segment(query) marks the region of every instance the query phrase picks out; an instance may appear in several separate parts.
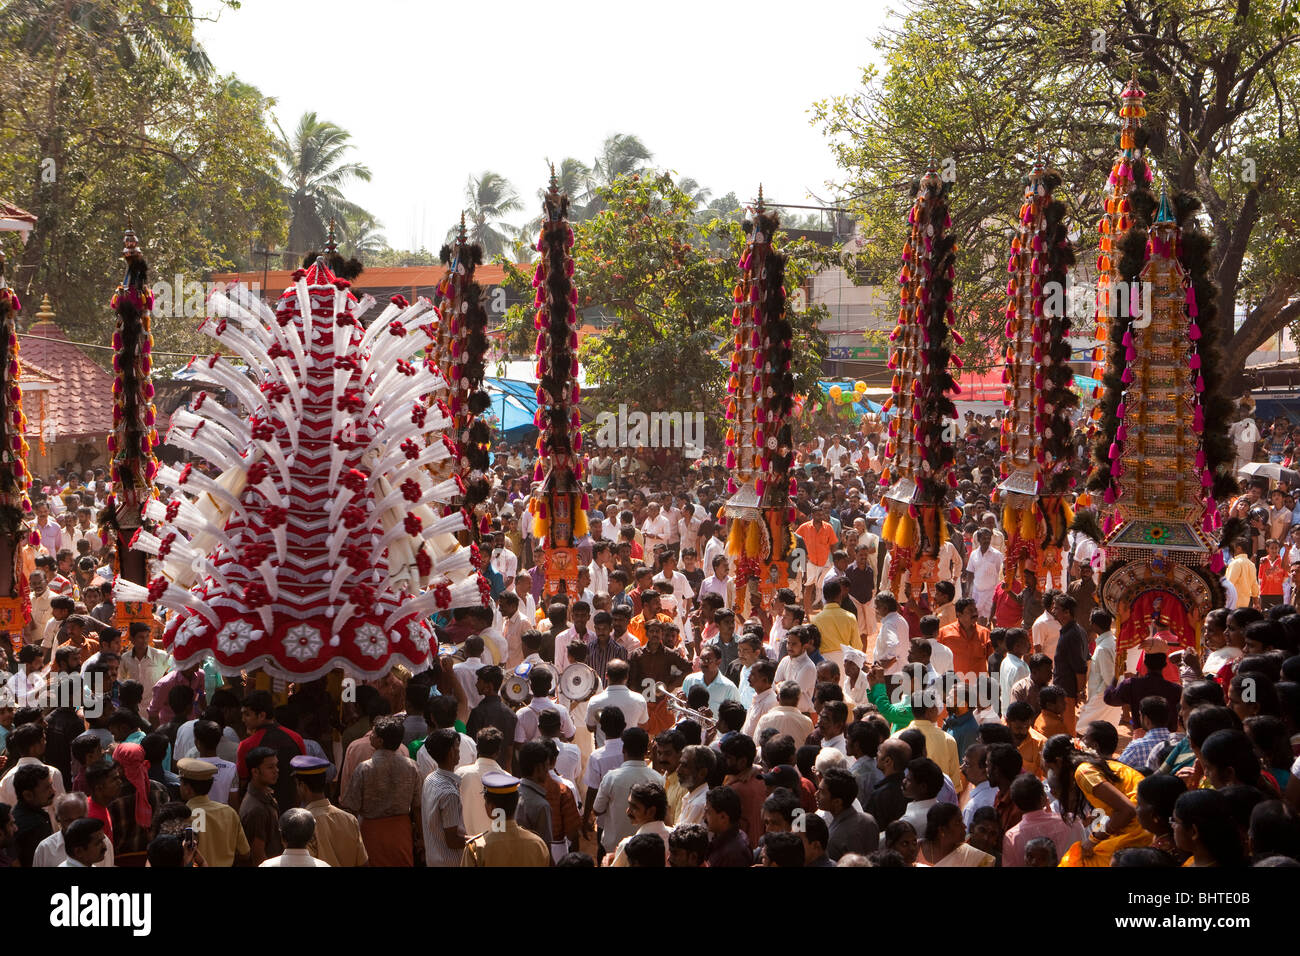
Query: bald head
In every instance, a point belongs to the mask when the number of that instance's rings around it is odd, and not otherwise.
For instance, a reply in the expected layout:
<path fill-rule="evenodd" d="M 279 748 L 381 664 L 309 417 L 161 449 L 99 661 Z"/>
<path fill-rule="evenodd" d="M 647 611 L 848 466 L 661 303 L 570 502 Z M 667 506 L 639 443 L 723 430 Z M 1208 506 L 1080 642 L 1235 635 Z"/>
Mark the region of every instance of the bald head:
<path fill-rule="evenodd" d="M 904 741 L 897 739 L 889 739 L 880 744 L 877 755 L 877 767 L 887 774 L 902 773 L 912 756 L 911 747 Z M 885 768 L 888 761 L 889 767 Z"/>

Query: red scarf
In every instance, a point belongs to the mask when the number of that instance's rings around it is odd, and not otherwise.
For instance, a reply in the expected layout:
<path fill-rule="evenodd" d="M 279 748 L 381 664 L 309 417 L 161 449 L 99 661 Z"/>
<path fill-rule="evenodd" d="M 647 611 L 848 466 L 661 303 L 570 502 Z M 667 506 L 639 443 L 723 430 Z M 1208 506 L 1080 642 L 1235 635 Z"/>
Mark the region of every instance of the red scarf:
<path fill-rule="evenodd" d="M 135 807 L 135 819 L 138 825 L 146 829 L 150 826 L 152 814 L 150 781 L 148 777 L 149 762 L 146 758 L 142 747 L 138 744 L 123 743 L 118 745 L 113 752 L 114 761 L 118 764 L 124 777 L 136 790 Z"/>

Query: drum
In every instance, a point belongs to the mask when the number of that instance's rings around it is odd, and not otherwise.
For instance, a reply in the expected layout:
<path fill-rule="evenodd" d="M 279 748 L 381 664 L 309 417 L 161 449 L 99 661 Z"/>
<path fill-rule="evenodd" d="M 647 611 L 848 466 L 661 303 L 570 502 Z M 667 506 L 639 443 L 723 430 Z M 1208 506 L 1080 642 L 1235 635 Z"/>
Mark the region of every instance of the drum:
<path fill-rule="evenodd" d="M 508 676 L 503 683 L 501 689 L 501 696 L 509 703 L 516 706 L 523 706 L 531 700 L 531 693 L 529 681 L 516 673 Z"/>
<path fill-rule="evenodd" d="M 599 681 L 596 672 L 586 664 L 580 663 L 572 663 L 566 667 L 561 676 L 559 689 L 561 694 L 568 699 L 577 702 L 588 700 L 596 691 Z"/>

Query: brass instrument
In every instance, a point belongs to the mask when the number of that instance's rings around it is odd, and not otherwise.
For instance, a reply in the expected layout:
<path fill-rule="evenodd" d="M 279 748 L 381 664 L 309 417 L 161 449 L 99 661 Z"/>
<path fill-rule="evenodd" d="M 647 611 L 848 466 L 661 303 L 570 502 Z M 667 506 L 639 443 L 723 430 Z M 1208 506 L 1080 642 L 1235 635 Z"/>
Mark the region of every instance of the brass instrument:
<path fill-rule="evenodd" d="M 666 699 L 668 709 L 672 712 L 691 719 L 699 723 L 706 733 L 711 732 L 716 729 L 717 720 L 713 717 L 688 707 L 684 698 L 672 693 L 661 681 L 655 684 L 655 692 L 661 695 Z"/>

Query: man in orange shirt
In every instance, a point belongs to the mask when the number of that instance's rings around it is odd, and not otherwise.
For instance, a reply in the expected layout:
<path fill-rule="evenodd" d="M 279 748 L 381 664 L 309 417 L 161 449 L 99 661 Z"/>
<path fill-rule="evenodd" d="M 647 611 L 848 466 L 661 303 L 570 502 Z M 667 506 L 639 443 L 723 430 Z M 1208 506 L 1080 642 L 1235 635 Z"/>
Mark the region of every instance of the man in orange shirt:
<path fill-rule="evenodd" d="M 965 598 L 955 602 L 957 621 L 940 629 L 938 640 L 953 652 L 953 670 L 961 679 L 968 683 L 976 681 L 979 675 L 988 672 L 988 658 L 992 651 L 989 629 L 978 624 L 978 613 L 977 602 L 972 598 Z"/>
<path fill-rule="evenodd" d="M 1283 602 L 1283 584 L 1289 571 L 1281 554 L 1281 541 L 1270 539 L 1267 543 L 1267 555 L 1260 560 L 1258 577 L 1262 609 L 1267 609 Z"/>
<path fill-rule="evenodd" d="M 666 624 L 673 624 L 673 618 L 669 615 L 660 612 L 660 604 L 661 596 L 658 591 L 652 589 L 644 592 L 641 598 L 642 612 L 633 617 L 628 626 L 628 633 L 632 634 L 644 648 L 647 640 L 645 625 L 647 620 L 657 620 Z"/>
<path fill-rule="evenodd" d="M 1015 701 L 1008 706 L 1004 721 L 1011 732 L 1013 741 L 1022 758 L 1024 772 L 1031 773 L 1042 779 L 1046 772 L 1042 762 L 1041 751 L 1046 739 L 1030 726 L 1034 720 L 1034 710 L 1026 701 Z"/>
<path fill-rule="evenodd" d="M 831 555 L 839 540 L 833 528 L 825 519 L 825 507 L 818 503 L 813 507 L 810 520 L 805 522 L 796 529 L 796 534 L 802 539 L 806 554 L 806 563 L 804 575 L 804 606 L 806 611 L 810 610 L 825 578 L 832 566 Z"/>

